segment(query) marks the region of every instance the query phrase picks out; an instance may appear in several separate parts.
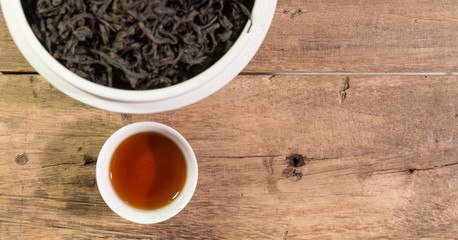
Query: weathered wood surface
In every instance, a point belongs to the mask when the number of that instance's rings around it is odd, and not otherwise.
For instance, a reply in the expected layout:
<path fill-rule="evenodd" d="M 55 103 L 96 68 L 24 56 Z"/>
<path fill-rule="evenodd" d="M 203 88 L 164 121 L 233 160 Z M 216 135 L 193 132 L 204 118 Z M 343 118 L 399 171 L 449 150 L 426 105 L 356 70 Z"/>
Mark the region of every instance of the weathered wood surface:
<path fill-rule="evenodd" d="M 263 76 L 240 76 L 220 91 L 200 102 L 176 111 L 151 115 L 123 115 L 96 109 L 80 103 L 62 94 L 37 75 L 0 75 L 0 239 L 175 239 L 180 238 L 219 239 L 298 239 L 411 238 L 454 239 L 458 234 L 458 165 L 457 122 L 458 82 L 456 77 L 417 77 Z M 189 204 L 180 214 L 166 222 L 154 225 L 132 224 L 115 215 L 103 202 L 96 187 L 94 162 L 102 144 L 111 133 L 128 123 L 144 120 L 158 121 L 172 126 L 186 137 L 196 152 L 199 166 L 199 181 L 195 195 Z M 292 154 L 306 155 L 306 165 L 296 168 L 288 166 L 286 158 Z M 27 153 L 28 162 L 16 161 L 16 155 Z M 289 170 L 290 176 L 283 174 Z"/>
<path fill-rule="evenodd" d="M 240 76 L 218 92 L 202 101 L 179 110 L 151 115 L 129 115 L 112 113 L 87 106 L 64 95 L 36 74 L 18 74 L 35 71 L 25 62 L 10 37 L 0 14 L 0 239 L 345 239 L 366 238 L 401 239 L 454 239 L 458 234 L 458 114 L 456 108 L 458 100 L 458 78 L 425 76 L 320 76 L 264 75 Z M 408 72 L 457 72 L 458 63 L 457 0 L 355 1 L 279 0 L 271 30 L 257 55 L 243 72 L 250 73 L 353 72 L 403 73 Z M 117 216 L 105 205 L 98 192 L 95 180 L 95 162 L 101 146 L 109 135 L 126 124 L 146 120 L 164 123 L 175 128 L 189 140 L 197 155 L 199 167 L 199 181 L 195 195 L 187 207 L 177 216 L 163 223 L 152 225 L 133 224 Z M 305 166 L 290 167 L 286 159 L 293 154 L 305 156 Z"/>
<path fill-rule="evenodd" d="M 279 0 L 271 30 L 257 55 L 244 71 L 249 72 L 267 72 L 271 73 L 286 72 L 458 72 L 458 17 L 458 2 L 454 0 L 429 1 L 425 0 L 386 0 L 380 1 L 360 0 Z M 0 72 L 34 72 L 23 58 L 15 46 L 6 30 L 4 20 L 0 15 L 0 57 L 5 60 L 0 66 Z"/>

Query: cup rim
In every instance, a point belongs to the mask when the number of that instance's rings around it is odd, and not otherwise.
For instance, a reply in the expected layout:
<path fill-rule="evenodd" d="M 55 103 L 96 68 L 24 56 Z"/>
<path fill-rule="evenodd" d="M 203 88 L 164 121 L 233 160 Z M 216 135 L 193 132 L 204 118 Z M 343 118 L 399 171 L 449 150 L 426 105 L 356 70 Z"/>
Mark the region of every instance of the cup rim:
<path fill-rule="evenodd" d="M 106 204 L 118 215 L 125 219 L 136 223 L 145 224 L 152 224 L 161 222 L 171 218 L 179 213 L 190 201 L 196 189 L 198 177 L 198 169 L 196 157 L 190 145 L 182 135 L 172 128 L 163 124 L 155 122 L 137 122 L 123 127 L 118 130 L 109 137 L 104 144 L 98 156 L 96 168 L 96 178 L 99 191 Z M 109 168 L 112 156 L 114 151 L 121 142 L 128 137 L 141 132 L 156 132 L 166 136 L 176 143 L 180 148 L 185 156 L 187 171 L 186 181 L 181 192 L 176 199 L 167 205 L 158 209 L 150 210 L 143 210 L 132 207 L 123 202 L 116 193 L 113 188 L 109 176 Z"/>

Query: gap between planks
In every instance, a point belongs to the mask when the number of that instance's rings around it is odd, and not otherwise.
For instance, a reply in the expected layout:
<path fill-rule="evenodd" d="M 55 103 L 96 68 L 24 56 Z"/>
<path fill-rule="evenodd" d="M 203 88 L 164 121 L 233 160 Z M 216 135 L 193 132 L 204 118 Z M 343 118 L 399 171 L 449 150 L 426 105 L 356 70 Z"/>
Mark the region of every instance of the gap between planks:
<path fill-rule="evenodd" d="M 239 75 L 282 75 L 317 76 L 458 76 L 458 72 L 391 72 L 387 73 L 377 72 L 323 72 L 279 72 L 281 73 L 273 72 L 243 72 Z"/>
<path fill-rule="evenodd" d="M 458 76 L 458 72 L 390 72 L 386 73 L 380 72 L 242 72 L 238 75 L 249 75 L 247 76 L 256 75 L 287 75 L 308 76 Z M 36 72 L 0 72 L 0 74 L 7 75 L 24 75 L 39 74 Z"/>

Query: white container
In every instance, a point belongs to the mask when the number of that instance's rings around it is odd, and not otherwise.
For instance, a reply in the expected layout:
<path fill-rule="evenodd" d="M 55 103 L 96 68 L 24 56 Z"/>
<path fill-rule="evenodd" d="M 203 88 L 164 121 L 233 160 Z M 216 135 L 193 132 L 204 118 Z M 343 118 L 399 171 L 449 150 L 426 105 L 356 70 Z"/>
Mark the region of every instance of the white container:
<path fill-rule="evenodd" d="M 0 0 L 4 17 L 14 41 L 27 60 L 44 78 L 61 91 L 73 98 L 89 105 L 114 112 L 129 113 L 154 113 L 176 109 L 196 102 L 214 93 L 237 76 L 255 55 L 267 33 L 275 11 L 277 0 L 256 0 L 252 10 L 252 22 L 248 22 L 240 36 L 228 52 L 213 65 L 202 73 L 182 83 L 163 88 L 150 90 L 126 90 L 111 88 L 97 84 L 82 78 L 68 70 L 48 53 L 35 36 L 27 22 L 20 0 Z M 252 23 L 250 30 L 247 30 Z"/>
<path fill-rule="evenodd" d="M 198 168 L 195 155 L 191 147 L 184 137 L 173 129 L 165 125 L 153 122 L 139 122 L 125 126 L 110 136 L 103 146 L 100 152 L 97 160 L 96 173 L 97 184 L 101 195 L 108 206 L 116 213 L 120 216 L 132 222 L 144 224 L 151 224 L 164 221 L 178 214 L 188 203 L 194 193 L 197 184 L 198 176 Z M 159 133 L 167 137 L 176 143 L 184 154 L 187 167 L 187 174 L 185 184 L 180 194 L 169 204 L 161 208 L 153 210 L 142 210 L 131 207 L 122 201 L 113 189 L 109 175 L 110 164 L 113 153 L 119 144 L 128 137 L 140 132 L 154 132 Z"/>

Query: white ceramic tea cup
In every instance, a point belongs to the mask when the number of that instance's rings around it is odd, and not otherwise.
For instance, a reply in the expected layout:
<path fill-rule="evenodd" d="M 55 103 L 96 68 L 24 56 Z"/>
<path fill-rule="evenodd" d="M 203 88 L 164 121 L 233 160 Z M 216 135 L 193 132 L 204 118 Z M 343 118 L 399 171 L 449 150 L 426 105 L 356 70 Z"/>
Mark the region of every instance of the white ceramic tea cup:
<path fill-rule="evenodd" d="M 184 137 L 175 130 L 163 124 L 152 122 L 137 122 L 123 127 L 110 136 L 103 146 L 98 157 L 96 169 L 96 176 L 98 188 L 102 197 L 108 206 L 116 213 L 120 216 L 132 222 L 144 224 L 151 224 L 164 221 L 176 215 L 186 206 L 193 196 L 197 184 L 198 174 L 198 169 L 196 157 L 191 147 Z M 176 143 L 184 154 L 187 167 L 187 174 L 185 183 L 181 192 L 171 203 L 161 208 L 153 210 L 143 210 L 132 207 L 123 202 L 115 192 L 111 183 L 109 173 L 110 163 L 115 150 L 121 142 L 130 136 L 142 132 L 155 132 L 164 135 Z"/>

